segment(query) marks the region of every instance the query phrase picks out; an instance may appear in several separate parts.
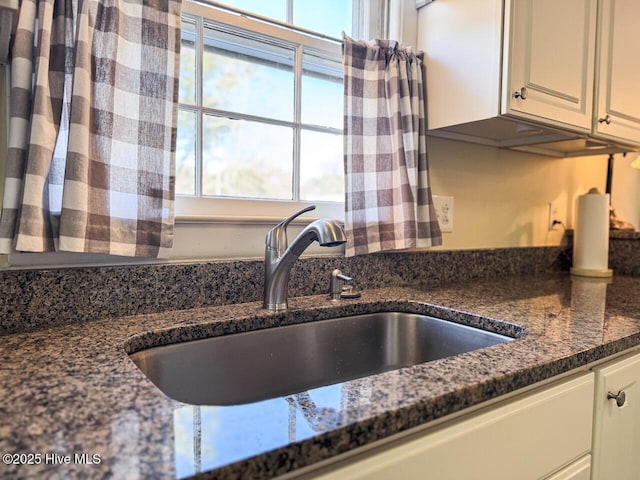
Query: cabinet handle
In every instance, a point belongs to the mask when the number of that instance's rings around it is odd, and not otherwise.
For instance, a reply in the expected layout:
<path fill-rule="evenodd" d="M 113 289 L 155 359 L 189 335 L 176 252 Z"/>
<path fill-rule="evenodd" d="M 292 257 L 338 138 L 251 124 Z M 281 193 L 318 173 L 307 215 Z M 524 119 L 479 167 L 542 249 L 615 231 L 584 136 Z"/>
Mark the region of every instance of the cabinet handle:
<path fill-rule="evenodd" d="M 612 120 L 611 116 L 607 114 L 604 118 L 599 118 L 598 121 L 600 123 L 604 123 L 608 125 L 611 124 Z"/>
<path fill-rule="evenodd" d="M 514 98 L 519 98 L 523 100 L 526 100 L 528 96 L 528 91 L 526 87 L 522 87 L 520 90 L 513 93 Z"/>
<path fill-rule="evenodd" d="M 608 392 L 607 395 L 607 399 L 610 400 L 615 399 L 616 401 L 616 406 L 621 407 L 625 404 L 626 400 L 626 393 L 622 390 L 617 393 Z"/>

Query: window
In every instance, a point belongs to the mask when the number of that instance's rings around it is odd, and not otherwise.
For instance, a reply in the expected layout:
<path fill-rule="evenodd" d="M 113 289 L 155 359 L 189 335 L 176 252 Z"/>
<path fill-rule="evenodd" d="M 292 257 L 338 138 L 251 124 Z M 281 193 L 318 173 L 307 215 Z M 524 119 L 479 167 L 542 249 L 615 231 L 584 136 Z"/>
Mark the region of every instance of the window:
<path fill-rule="evenodd" d="M 169 259 L 188 260 L 207 258 L 248 258 L 261 254 L 264 247 L 265 225 L 273 226 L 275 218 L 280 219 L 311 203 L 318 205 L 315 215 L 342 218 L 344 209 L 343 201 L 315 200 L 337 198 L 335 191 L 325 185 L 331 176 L 339 175 L 342 186 L 342 74 L 340 38 L 329 39 L 325 36 L 339 37 L 343 29 L 354 38 L 384 37 L 388 28 L 389 16 L 386 0 L 347 0 L 345 9 L 352 5 L 353 30 L 349 32 L 347 15 L 332 13 L 330 28 L 321 34 L 310 34 L 304 30 L 324 30 L 318 10 L 325 10 L 338 4 L 332 0 L 227 0 L 225 4 L 273 18 L 274 22 L 228 11 L 191 0 L 184 0 L 183 5 L 183 22 L 177 167 L 178 171 L 176 209 L 178 220 L 173 250 L 167 253 Z M 256 198 L 233 196 L 214 196 L 209 193 L 224 190 L 227 177 L 214 173 L 218 185 L 212 183 L 203 188 L 203 171 L 218 161 L 237 162 L 238 156 L 226 156 L 217 151 L 208 152 L 202 148 L 213 133 L 220 136 L 215 148 L 246 148 L 259 142 L 263 149 L 279 135 L 286 137 L 277 150 L 278 160 L 271 166 L 291 173 L 292 178 L 270 198 L 256 196 L 255 187 L 239 181 Z M 236 84 L 230 84 L 225 70 L 203 81 L 205 50 L 208 62 L 222 61 L 280 75 L 294 75 L 288 85 L 293 102 L 293 113 L 283 118 L 283 103 L 271 108 L 272 92 L 257 82 L 245 82 L 245 71 L 241 69 L 235 75 Z M 9 263 L 16 267 L 146 263 L 142 259 L 58 252 L 38 254 L 15 253 L 10 256 Z M 202 101 L 206 95 L 212 95 L 214 82 L 229 90 L 215 100 Z M 242 107 L 243 97 L 251 95 L 259 99 L 246 107 Z M 333 173 L 328 158 L 337 158 L 339 150 L 339 173 L 335 162 Z M 340 98 L 330 116 L 325 112 L 334 102 L 332 95 Z M 221 217 L 223 225 L 209 224 L 210 216 Z M 232 137 L 230 132 L 232 127 L 243 133 L 244 138 Z M 299 25 L 302 29 L 279 24 L 288 20 Z M 304 161 L 311 155 L 315 155 L 322 160 Z M 268 133 L 286 131 L 288 127 L 292 135 Z M 343 15 L 344 24 L 335 20 Z"/>
<path fill-rule="evenodd" d="M 224 4 L 276 20 L 272 22 L 216 7 L 187 2 L 183 6 L 182 43 L 176 167 L 176 214 L 182 215 L 287 216 L 298 208 L 312 203 L 318 205 L 318 214 L 342 218 L 344 195 L 342 126 L 343 122 L 343 96 L 340 36 L 342 31 L 351 34 L 352 0 L 332 0 L 322 3 L 322 9 L 313 0 L 227 0 Z M 297 28 L 288 28 L 286 24 L 295 24 Z"/>

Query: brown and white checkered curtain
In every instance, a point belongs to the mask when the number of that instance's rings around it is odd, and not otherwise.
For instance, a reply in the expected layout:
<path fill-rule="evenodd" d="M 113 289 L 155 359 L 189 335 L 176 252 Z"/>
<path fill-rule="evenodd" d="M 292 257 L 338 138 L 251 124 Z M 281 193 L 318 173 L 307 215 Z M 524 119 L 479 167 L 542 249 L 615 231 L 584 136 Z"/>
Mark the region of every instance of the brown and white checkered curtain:
<path fill-rule="evenodd" d="M 132 256 L 157 256 L 161 248 L 172 246 L 174 217 L 175 153 L 180 36 L 180 0 L 22 0 L 12 52 L 10 96 L 9 145 L 2 216 L 0 220 L 0 251 L 7 254 L 12 250 L 33 252 L 54 251 L 88 252 Z"/>
<path fill-rule="evenodd" d="M 442 245 L 442 239 L 433 204 L 429 180 L 425 127 L 425 110 L 423 90 L 422 54 L 417 54 L 393 41 L 379 40 L 367 42 L 355 41 L 344 35 L 343 52 L 345 103 L 344 121 L 346 194 L 345 208 L 346 252 L 347 256 L 414 247 Z"/>

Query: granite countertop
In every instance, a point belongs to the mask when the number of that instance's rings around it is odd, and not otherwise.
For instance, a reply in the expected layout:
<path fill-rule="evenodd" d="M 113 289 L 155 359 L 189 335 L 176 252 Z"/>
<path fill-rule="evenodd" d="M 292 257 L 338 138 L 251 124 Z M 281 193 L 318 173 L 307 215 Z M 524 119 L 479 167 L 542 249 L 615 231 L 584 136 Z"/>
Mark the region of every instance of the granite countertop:
<path fill-rule="evenodd" d="M 188 477 L 200 471 L 205 478 L 270 478 L 411 428 L 640 345 L 640 278 L 615 276 L 612 283 L 585 280 L 562 273 L 423 288 L 387 288 L 363 291 L 362 298 L 333 305 L 323 296 L 291 298 L 287 313 L 265 313 L 257 302 L 110 319 L 4 336 L 0 346 L 0 452 L 28 455 L 16 458 L 21 465 L 0 464 L 2 478 L 46 477 L 55 478 L 165 478 Z M 194 407 L 167 398 L 140 372 L 126 354 L 150 346 L 270 326 L 390 308 L 411 309 L 477 325 L 521 338 L 477 351 L 283 397 L 246 405 L 222 407 Z"/>

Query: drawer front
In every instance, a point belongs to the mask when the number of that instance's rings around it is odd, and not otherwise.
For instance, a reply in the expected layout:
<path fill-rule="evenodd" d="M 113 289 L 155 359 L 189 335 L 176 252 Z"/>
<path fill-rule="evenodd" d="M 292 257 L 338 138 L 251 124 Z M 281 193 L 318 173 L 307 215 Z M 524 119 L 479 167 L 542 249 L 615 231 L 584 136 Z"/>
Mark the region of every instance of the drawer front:
<path fill-rule="evenodd" d="M 489 478 L 493 480 L 540 479 L 589 454 L 591 444 L 594 376 L 591 372 L 578 378 L 552 386 L 454 423 L 451 427 L 446 424 L 436 431 L 420 434 L 406 440 L 401 440 L 375 453 L 365 453 L 313 478 L 332 479 L 375 479 L 386 480 L 390 478 L 454 480 Z M 582 479 L 579 472 L 575 478 Z"/>

